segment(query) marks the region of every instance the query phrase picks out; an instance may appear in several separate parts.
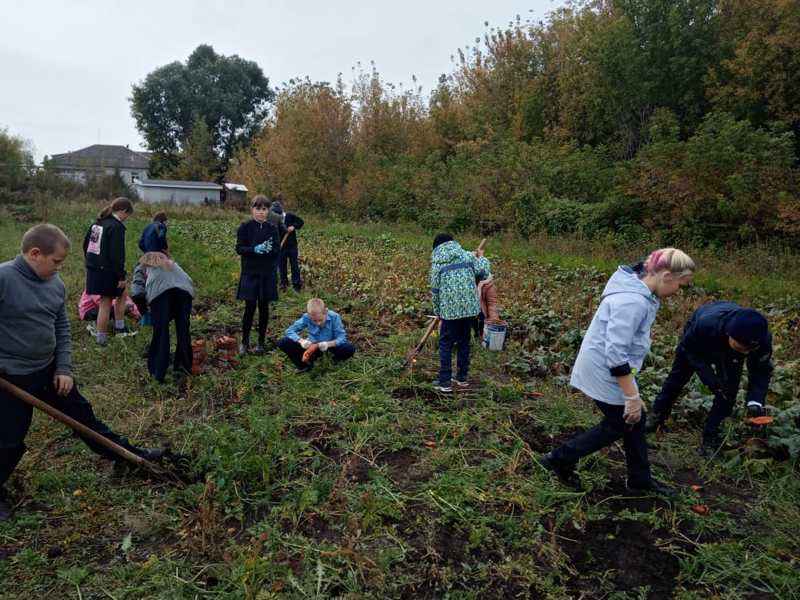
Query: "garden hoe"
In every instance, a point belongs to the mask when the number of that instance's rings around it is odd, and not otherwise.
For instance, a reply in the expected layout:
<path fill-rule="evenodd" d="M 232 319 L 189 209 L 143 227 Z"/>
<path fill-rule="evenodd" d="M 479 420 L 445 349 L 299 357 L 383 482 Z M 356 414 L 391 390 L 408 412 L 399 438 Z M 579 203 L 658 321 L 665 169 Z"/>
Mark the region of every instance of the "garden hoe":
<path fill-rule="evenodd" d="M 417 345 L 408 355 L 402 366 L 405 368 L 416 363 L 416 358 L 423 347 L 425 343 L 432 333 L 434 329 L 439 323 L 439 316 L 433 316 L 431 322 L 425 331 L 420 341 Z M 478 252 L 483 250 L 488 239 L 484 238 L 481 241 L 477 249 Z"/>
<path fill-rule="evenodd" d="M 0 377 L 0 389 L 11 394 L 20 400 L 46 413 L 56 420 L 68 426 L 80 435 L 101 445 L 118 456 L 150 473 L 160 480 L 168 483 L 185 485 L 185 478 L 174 472 L 147 460 L 133 453 L 96 432 L 27 392 Z M 178 467 L 186 468 L 185 459 L 167 451 L 165 458 L 174 462 Z"/>

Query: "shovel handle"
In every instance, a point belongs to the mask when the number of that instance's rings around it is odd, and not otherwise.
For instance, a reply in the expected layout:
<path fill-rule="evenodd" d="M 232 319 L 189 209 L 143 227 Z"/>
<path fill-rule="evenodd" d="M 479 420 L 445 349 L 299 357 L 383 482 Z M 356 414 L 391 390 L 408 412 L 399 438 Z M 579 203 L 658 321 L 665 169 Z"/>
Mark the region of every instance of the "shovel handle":
<path fill-rule="evenodd" d="M 90 439 L 122 458 L 147 470 L 160 475 L 163 471 L 152 463 L 126 449 L 44 402 L 31 394 L 0 377 L 0 389 L 14 396 L 20 400 L 46 413 L 56 420 L 66 425 L 82 436 Z"/>
<path fill-rule="evenodd" d="M 290 234 L 288 231 L 283 237 L 280 244 L 280 248 L 283 248 Z"/>

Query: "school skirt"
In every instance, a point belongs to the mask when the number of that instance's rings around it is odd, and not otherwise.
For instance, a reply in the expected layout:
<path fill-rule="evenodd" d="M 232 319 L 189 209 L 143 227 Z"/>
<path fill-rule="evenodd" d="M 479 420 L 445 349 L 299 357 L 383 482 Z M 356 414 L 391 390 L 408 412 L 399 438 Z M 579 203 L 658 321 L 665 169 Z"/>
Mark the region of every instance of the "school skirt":
<path fill-rule="evenodd" d="M 277 275 L 274 269 L 269 269 L 268 271 L 255 273 L 242 273 L 240 276 L 237 293 L 237 300 L 254 301 L 262 300 L 271 301 L 278 301 L 277 280 Z"/>
<path fill-rule="evenodd" d="M 125 289 L 117 287 L 118 283 L 120 279 L 117 274 L 107 269 L 98 269 L 86 267 L 86 292 L 90 295 L 96 295 L 115 298 L 121 296 Z"/>

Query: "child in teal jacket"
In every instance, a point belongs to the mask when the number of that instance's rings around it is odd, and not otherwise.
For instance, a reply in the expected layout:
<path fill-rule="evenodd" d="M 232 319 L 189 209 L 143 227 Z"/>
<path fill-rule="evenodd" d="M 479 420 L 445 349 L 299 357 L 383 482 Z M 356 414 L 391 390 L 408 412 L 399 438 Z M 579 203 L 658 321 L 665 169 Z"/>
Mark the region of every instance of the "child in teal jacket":
<path fill-rule="evenodd" d="M 470 356 L 470 336 L 472 320 L 480 313 L 480 306 L 476 291 L 476 279 L 482 279 L 490 275 L 490 266 L 482 251 L 469 252 L 465 250 L 448 234 L 438 234 L 434 240 L 431 261 L 431 273 L 430 277 L 434 312 L 440 319 L 441 324 L 439 344 L 440 358 L 440 368 L 438 381 L 434 382 L 434 389 L 441 392 L 448 393 L 452 391 L 452 382 L 461 387 L 466 387 Z M 457 377 L 452 380 L 452 347 L 457 345 Z"/>

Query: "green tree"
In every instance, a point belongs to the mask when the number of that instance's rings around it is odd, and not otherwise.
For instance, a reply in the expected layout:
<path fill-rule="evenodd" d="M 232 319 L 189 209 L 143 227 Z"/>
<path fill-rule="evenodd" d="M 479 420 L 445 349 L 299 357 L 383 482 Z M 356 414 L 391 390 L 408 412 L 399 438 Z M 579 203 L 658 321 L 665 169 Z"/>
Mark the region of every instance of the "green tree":
<path fill-rule="evenodd" d="M 792 127 L 797 137 L 797 149 L 800 150 L 800 4 L 795 0 L 720 0 L 723 38 L 727 53 L 726 58 L 713 69 L 707 94 L 717 107 L 760 126 L 779 119 Z"/>
<path fill-rule="evenodd" d="M 226 56 L 217 54 L 211 46 L 199 45 L 184 63 L 174 62 L 156 69 L 141 82 L 132 86 L 131 107 L 133 117 L 150 150 L 156 154 L 152 170 L 159 172 L 177 166 L 179 151 L 189 138 L 195 114 L 204 120 L 213 140 L 213 148 L 220 160 L 221 170 L 225 172 L 237 145 L 247 143 L 259 131 L 274 96 L 268 80 L 255 62 L 243 59 L 236 55 Z"/>
<path fill-rule="evenodd" d="M 9 134 L 7 129 L 2 128 L 0 132 L 0 187 L 15 189 L 22 185 L 34 166 L 33 154 L 30 142 L 20 137 Z"/>
<path fill-rule="evenodd" d="M 204 119 L 198 115 L 195 115 L 193 125 L 180 153 L 177 166 L 167 172 L 167 176 L 178 180 L 201 181 L 210 181 L 217 180 L 220 176 L 218 158 L 214 151 L 214 143 L 213 138 Z"/>

